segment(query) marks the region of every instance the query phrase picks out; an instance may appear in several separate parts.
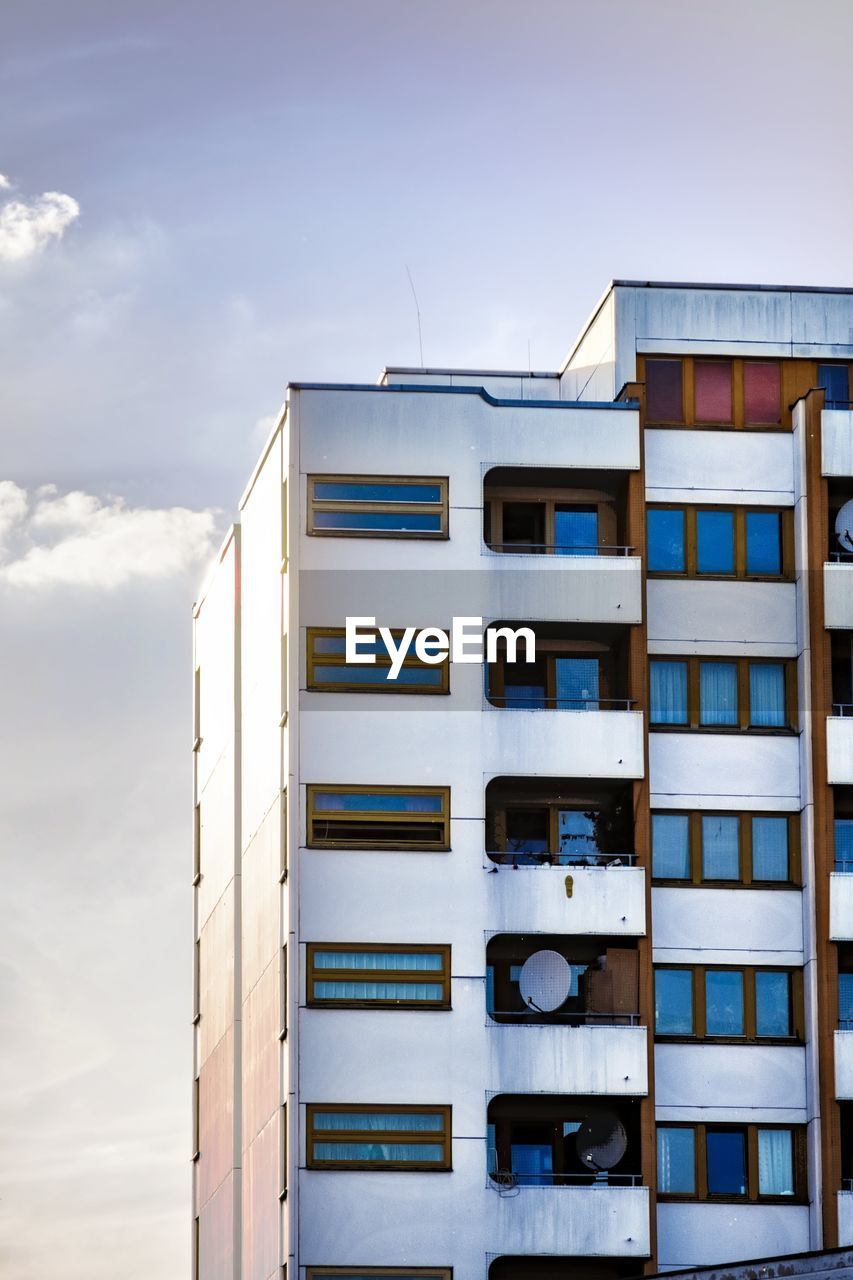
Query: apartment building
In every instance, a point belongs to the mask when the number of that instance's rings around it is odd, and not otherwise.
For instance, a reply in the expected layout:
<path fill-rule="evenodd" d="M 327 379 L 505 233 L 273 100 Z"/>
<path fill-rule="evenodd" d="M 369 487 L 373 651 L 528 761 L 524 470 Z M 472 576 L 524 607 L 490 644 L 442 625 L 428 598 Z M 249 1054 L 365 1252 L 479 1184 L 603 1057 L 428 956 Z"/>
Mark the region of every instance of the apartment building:
<path fill-rule="evenodd" d="M 853 535 L 853 290 L 616 282 L 609 287 L 559 373 L 386 369 L 376 385 L 294 384 L 195 608 L 195 858 L 194 1274 L 202 1280 L 387 1276 L 466 1280 L 602 1280 L 853 1245 Z M 525 626 L 536 634 L 536 662 L 514 662 L 504 639 L 490 664 L 427 660 L 438 650 L 410 651 L 393 682 L 387 643 L 367 626 L 374 665 L 347 661 L 344 626 L 355 616 L 400 633 L 480 617 L 484 633 Z"/>

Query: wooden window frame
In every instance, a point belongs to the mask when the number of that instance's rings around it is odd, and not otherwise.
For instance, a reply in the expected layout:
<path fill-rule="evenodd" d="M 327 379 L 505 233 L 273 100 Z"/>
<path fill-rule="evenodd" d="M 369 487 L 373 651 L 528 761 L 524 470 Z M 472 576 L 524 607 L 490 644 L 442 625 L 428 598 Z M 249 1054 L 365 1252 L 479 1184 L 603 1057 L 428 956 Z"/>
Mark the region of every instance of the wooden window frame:
<path fill-rule="evenodd" d="M 406 1277 L 420 1277 L 429 1280 L 452 1280 L 454 1269 L 446 1267 L 377 1267 L 373 1266 L 367 1267 L 356 1266 L 342 1267 L 316 1267 L 308 1266 L 306 1270 L 306 1280 L 320 1280 L 324 1277 Z"/>
<path fill-rule="evenodd" d="M 803 968 L 778 965 L 738 965 L 716 964 L 693 965 L 686 963 L 654 963 L 655 977 L 658 971 L 689 971 L 692 976 L 692 1002 L 693 1030 L 691 1034 L 658 1032 L 655 1024 L 654 1037 L 656 1043 L 702 1043 L 752 1046 L 761 1045 L 801 1046 L 805 1039 Z M 709 972 L 740 972 L 743 976 L 743 1002 L 744 1034 L 740 1036 L 709 1035 L 706 1024 L 706 994 L 705 975 Z M 758 1036 L 756 1029 L 757 1010 L 755 976 L 759 973 L 784 973 L 789 975 L 789 991 L 791 1006 L 791 1036 Z"/>
<path fill-rule="evenodd" d="M 450 786 L 433 786 L 308 784 L 306 788 L 307 846 L 311 848 L 446 852 L 450 850 Z M 373 794 L 436 795 L 442 798 L 442 808 L 437 814 L 425 813 L 416 814 L 417 820 L 440 828 L 441 836 L 439 840 L 431 842 L 390 838 L 387 842 L 378 842 L 375 838 L 362 840 L 325 838 L 315 835 L 315 823 L 322 820 L 340 819 L 352 824 L 364 823 L 393 825 L 413 816 L 405 813 L 373 810 L 314 810 L 314 797 L 319 792 L 345 795 L 354 794 Z"/>
<path fill-rule="evenodd" d="M 307 509 L 307 534 L 313 536 L 320 536 L 417 540 L 447 540 L 449 536 L 449 479 L 445 476 L 423 476 L 330 474 L 310 474 L 307 479 L 308 488 Z M 402 514 L 427 514 L 440 516 L 440 528 L 436 530 L 409 530 L 337 529 L 316 527 L 314 516 L 320 512 Z M 315 496 L 315 485 L 324 483 L 353 484 L 390 484 L 402 486 L 438 485 L 440 490 L 439 502 L 408 502 L 395 500 L 320 499 Z"/>
<path fill-rule="evenodd" d="M 649 511 L 680 511 L 684 517 L 684 570 L 661 570 L 647 567 L 647 576 L 653 579 L 671 579 L 733 582 L 738 581 L 783 582 L 793 581 L 795 576 L 793 509 L 789 507 L 724 504 L 652 503 L 647 504 L 647 523 Z M 698 570 L 698 514 L 702 512 L 732 513 L 734 517 L 734 571 L 730 573 L 705 573 Z M 749 514 L 774 514 L 780 516 L 781 552 L 781 572 L 777 574 L 758 574 L 748 572 L 746 526 Z"/>
<path fill-rule="evenodd" d="M 599 542 L 586 553 L 591 557 L 619 553 L 621 549 L 618 545 L 618 500 L 614 495 L 598 489 L 567 489 L 559 492 L 545 487 L 500 486 L 484 488 L 484 541 L 486 546 L 497 554 L 557 555 L 562 548 L 556 548 L 556 507 L 596 508 Z M 496 533 L 503 537 L 503 503 L 539 504 L 544 508 L 544 544 L 504 543 L 496 538 Z"/>
<path fill-rule="evenodd" d="M 333 654 L 316 654 L 315 641 L 321 638 L 344 638 L 346 634 L 345 628 L 327 627 L 307 627 L 306 632 L 306 690 L 314 692 L 409 695 L 445 695 L 450 693 L 450 661 L 448 652 L 440 664 L 426 664 L 417 657 L 412 643 L 403 661 L 403 667 L 438 671 L 441 680 L 435 685 L 403 685 L 379 676 L 390 668 L 391 660 L 387 650 L 376 655 L 376 665 L 372 668 L 366 664 L 361 669 L 365 671 L 374 670 L 377 674 L 376 683 L 352 682 L 326 682 L 316 679 L 315 672 L 318 666 L 347 667 L 345 653 Z M 403 629 L 392 629 L 392 636 L 398 643 L 404 634 Z"/>
<path fill-rule="evenodd" d="M 790 402 L 797 398 L 792 378 L 787 376 L 788 366 L 801 365 L 805 362 L 781 357 L 727 357 L 710 354 L 676 355 L 654 352 L 638 356 L 638 380 L 645 385 L 647 363 L 654 360 L 680 361 L 682 366 L 682 419 L 652 419 L 646 415 L 644 426 L 667 429 L 685 429 L 718 431 L 745 430 L 760 432 L 790 432 L 792 428 Z M 697 421 L 695 397 L 695 366 L 697 361 L 701 363 L 727 363 L 731 366 L 732 386 L 732 420 L 728 422 Z M 755 423 L 747 420 L 745 409 L 744 372 L 745 365 L 772 364 L 779 366 L 780 382 L 780 417 L 777 423 Z M 816 382 L 816 372 L 810 381 Z"/>
<path fill-rule="evenodd" d="M 450 1105 L 419 1105 L 401 1103 L 397 1104 L 306 1104 L 306 1167 L 310 1169 L 433 1172 L 447 1172 L 452 1170 L 452 1109 Z M 419 1143 L 442 1146 L 443 1156 L 441 1163 L 426 1161 L 317 1160 L 314 1156 L 314 1145 L 317 1141 L 375 1143 Z M 441 1130 L 365 1130 L 355 1127 L 351 1129 L 317 1130 L 314 1117 L 323 1111 L 356 1116 L 366 1113 L 404 1113 L 440 1115 L 445 1119 Z"/>
<path fill-rule="evenodd" d="M 797 659 L 785 658 L 703 655 L 651 654 L 649 658 L 649 731 L 654 732 L 693 732 L 721 734 L 744 733 L 777 736 L 788 736 L 799 733 L 797 686 Z M 713 664 L 736 665 L 738 693 L 738 721 L 737 725 L 703 724 L 700 718 L 700 665 Z M 765 726 L 753 725 L 750 720 L 749 670 L 752 665 L 782 665 L 785 677 L 786 726 Z M 676 724 L 656 721 L 651 719 L 651 668 L 654 662 L 675 662 L 687 664 L 687 721 Z"/>
<path fill-rule="evenodd" d="M 599 696 L 588 701 L 598 703 L 597 710 L 607 710 L 612 703 L 618 703 L 621 709 L 630 709 L 633 699 L 613 699 L 612 692 L 617 683 L 616 656 L 612 648 L 600 642 L 585 640 L 536 639 L 536 662 L 544 661 L 546 678 L 544 709 L 557 709 L 556 660 L 560 658 L 596 659 L 598 664 Z M 513 709 L 512 700 L 507 701 L 507 689 L 512 690 L 512 685 L 506 685 L 506 644 L 502 640 L 498 646 L 496 662 L 487 666 L 486 698 L 490 704 L 503 709 Z M 558 709 L 573 710 L 584 709 L 568 707 Z M 496 628 L 491 623 L 486 633 Z M 515 665 L 524 668 L 524 662 Z"/>
<path fill-rule="evenodd" d="M 710 888 L 755 888 L 776 890 L 802 887 L 800 812 L 759 811 L 656 809 L 651 810 L 652 826 L 651 868 L 653 885 L 673 887 Z M 739 821 L 738 839 L 740 876 L 737 880 L 704 879 L 702 875 L 702 817 L 737 817 Z M 754 878 L 752 862 L 752 818 L 785 818 L 788 823 L 788 879 L 768 881 Z M 654 874 L 653 819 L 658 815 L 688 817 L 688 847 L 690 879 L 663 878 Z"/>
<path fill-rule="evenodd" d="M 808 1203 L 808 1167 L 805 1125 L 778 1123 L 719 1122 L 715 1123 L 672 1121 L 658 1121 L 655 1129 L 690 1129 L 694 1131 L 694 1192 L 665 1192 L 657 1189 L 657 1199 L 664 1202 L 703 1201 L 713 1203 L 730 1203 L 737 1204 L 754 1203 L 787 1205 Z M 747 1190 L 745 1196 L 709 1194 L 707 1183 L 707 1134 L 709 1130 L 713 1132 L 743 1132 L 746 1137 L 746 1156 Z M 758 1130 L 786 1130 L 792 1132 L 794 1195 L 760 1195 L 758 1171 Z"/>
<path fill-rule="evenodd" d="M 425 944 L 363 943 L 308 943 L 306 950 L 306 1002 L 309 1007 L 320 1008 L 447 1010 L 451 1008 L 451 948 L 449 944 Z M 315 993 L 315 982 L 334 980 L 344 981 L 388 981 L 411 983 L 428 981 L 441 984 L 443 994 L 439 1000 L 406 999 L 343 999 L 318 997 Z M 394 952 L 402 954 L 440 953 L 442 960 L 441 970 L 379 969 L 318 969 L 315 957 L 319 951 L 360 952 Z"/>

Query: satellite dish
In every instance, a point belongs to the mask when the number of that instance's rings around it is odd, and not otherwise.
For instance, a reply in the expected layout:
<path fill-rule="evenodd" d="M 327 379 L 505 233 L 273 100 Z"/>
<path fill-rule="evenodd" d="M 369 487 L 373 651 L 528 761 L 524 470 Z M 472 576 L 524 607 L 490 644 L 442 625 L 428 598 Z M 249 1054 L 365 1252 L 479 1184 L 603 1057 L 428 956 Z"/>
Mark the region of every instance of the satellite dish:
<path fill-rule="evenodd" d="M 572 974 L 571 967 L 562 955 L 552 950 L 543 950 L 534 953 L 523 963 L 519 977 L 520 992 L 525 1004 L 539 1012 L 550 1012 L 559 1008 L 566 1001 L 571 988 Z"/>
<path fill-rule="evenodd" d="M 853 499 L 843 505 L 836 516 L 835 525 L 835 533 L 839 543 L 846 552 L 853 552 Z"/>
<path fill-rule="evenodd" d="M 621 1161 L 627 1149 L 627 1133 L 622 1123 L 613 1111 L 603 1110 L 586 1117 L 576 1134 L 576 1148 L 579 1159 L 585 1166 L 598 1172 L 611 1169 Z"/>

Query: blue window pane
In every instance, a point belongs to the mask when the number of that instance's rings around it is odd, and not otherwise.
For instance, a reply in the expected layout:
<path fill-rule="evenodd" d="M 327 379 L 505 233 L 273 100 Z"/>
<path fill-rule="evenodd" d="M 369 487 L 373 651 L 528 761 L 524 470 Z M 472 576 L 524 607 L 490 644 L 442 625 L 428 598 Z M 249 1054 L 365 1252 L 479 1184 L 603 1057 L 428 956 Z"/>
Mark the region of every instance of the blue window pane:
<path fill-rule="evenodd" d="M 390 679 L 390 668 L 383 666 L 322 666 L 314 665 L 314 679 L 317 683 L 374 686 L 387 686 L 392 689 L 406 686 L 429 687 L 437 687 L 441 685 L 442 675 L 440 667 L 429 668 L 415 667 L 402 667 L 394 680 Z"/>
<path fill-rule="evenodd" d="M 752 880 L 771 881 L 787 881 L 790 877 L 788 844 L 789 825 L 786 817 L 752 817 Z"/>
<path fill-rule="evenodd" d="M 654 878 L 683 880 L 690 879 L 689 832 L 689 819 L 687 815 L 665 814 L 652 814 L 652 848 L 653 874 Z"/>
<path fill-rule="evenodd" d="M 818 386 L 825 388 L 825 405 L 827 409 L 838 408 L 845 409 L 849 407 L 850 396 L 848 366 L 833 364 L 818 364 Z"/>
<path fill-rule="evenodd" d="M 554 537 L 556 554 L 567 555 L 597 555 L 598 545 L 598 518 L 597 511 L 568 507 L 556 507 L 554 519 L 555 530 Z"/>
<path fill-rule="evenodd" d="M 551 1145 L 543 1143 L 511 1143 L 511 1166 L 519 1181 L 526 1185 L 550 1185 L 553 1181 L 553 1154 Z"/>
<path fill-rule="evenodd" d="M 317 500 L 350 502 L 354 501 L 377 502 L 388 502 L 437 503 L 441 501 L 441 487 L 436 484 L 416 484 L 349 482 L 315 482 L 314 495 Z"/>
<path fill-rule="evenodd" d="M 835 871 L 843 873 L 853 873 L 853 819 L 843 818 L 834 820 L 834 835 Z"/>
<path fill-rule="evenodd" d="M 756 1000 L 756 1032 L 758 1036 L 779 1037 L 791 1036 L 791 1020 L 790 977 L 788 973 L 774 972 L 755 972 Z"/>
<path fill-rule="evenodd" d="M 556 709 L 598 710 L 599 684 L 599 660 L 595 658 L 555 658 Z"/>
<path fill-rule="evenodd" d="M 440 1113 L 398 1112 L 315 1112 L 314 1117 L 314 1128 L 319 1131 L 345 1130 L 394 1132 L 398 1131 L 413 1132 L 441 1132 L 444 1128 L 444 1119 Z"/>
<path fill-rule="evenodd" d="M 314 527 L 319 529 L 414 532 L 441 532 L 441 514 L 405 512 L 394 513 L 374 512 L 343 512 L 322 510 L 314 512 Z"/>
<path fill-rule="evenodd" d="M 684 532 L 685 516 L 683 510 L 669 510 L 649 509 L 648 514 L 648 544 L 647 551 L 648 567 L 649 571 L 668 572 L 685 572 L 685 537 Z"/>
<path fill-rule="evenodd" d="M 741 1131 L 718 1131 L 709 1128 L 706 1133 L 707 1183 L 709 1195 L 746 1195 L 745 1134 Z"/>
<path fill-rule="evenodd" d="M 842 1029 L 853 1029 L 853 973 L 840 972 L 838 978 L 839 1024 Z"/>
<path fill-rule="evenodd" d="M 444 1162 L 444 1150 L 441 1144 L 422 1143 L 350 1142 L 340 1142 L 317 1142 L 313 1144 L 314 1157 L 316 1161 L 340 1163 L 350 1161 L 383 1163 L 388 1162 L 402 1163 L 413 1162 L 427 1164 Z"/>
<path fill-rule="evenodd" d="M 698 511 L 697 516 L 697 569 L 698 573 L 717 574 L 732 574 L 734 570 L 734 513 L 730 511 Z"/>
<path fill-rule="evenodd" d="M 407 1001 L 441 1002 L 443 998 L 443 987 L 436 983 L 364 981 L 346 979 L 337 981 L 314 981 L 314 998 L 318 1000 Z"/>
<path fill-rule="evenodd" d="M 695 1190 L 695 1132 L 693 1128 L 681 1128 L 658 1126 L 657 1134 L 658 1191 L 667 1194 L 693 1194 Z"/>
<path fill-rule="evenodd" d="M 744 1034 L 743 983 L 742 971 L 708 970 L 705 975 L 706 1015 L 706 1034 L 710 1036 L 740 1036 Z"/>
<path fill-rule="evenodd" d="M 693 976 L 690 970 L 657 969 L 655 973 L 655 1031 L 659 1034 L 693 1035 Z"/>
<path fill-rule="evenodd" d="M 782 571 L 781 518 L 779 512 L 746 512 L 746 569 L 748 574 L 763 575 L 779 575 Z"/>
<path fill-rule="evenodd" d="M 411 970 L 415 972 L 426 971 L 440 971 L 442 967 L 442 957 L 439 953 L 415 952 L 317 951 L 314 955 L 314 964 L 317 969 Z"/>
<path fill-rule="evenodd" d="M 399 793 L 347 793 L 315 792 L 314 797 L 314 810 L 330 810 L 347 811 L 441 813 L 443 804 L 443 797 L 438 795 L 426 795 Z"/>
<path fill-rule="evenodd" d="M 749 673 L 750 713 L 750 724 L 757 727 L 784 727 L 786 723 L 785 674 L 783 665 L 775 663 L 750 664 Z"/>
<path fill-rule="evenodd" d="M 708 725 L 734 726 L 738 724 L 737 689 L 737 667 L 735 663 L 702 662 L 700 666 L 700 724 Z"/>
<path fill-rule="evenodd" d="M 702 875 L 704 880 L 738 880 L 740 876 L 739 837 L 739 817 L 731 815 L 702 815 Z"/>
<path fill-rule="evenodd" d="M 665 724 L 686 724 L 688 720 L 687 695 L 687 664 L 682 661 L 656 661 L 650 662 L 650 719 L 652 723 Z"/>
<path fill-rule="evenodd" d="M 597 815 L 593 812 L 577 810 L 560 810 L 558 814 L 558 837 L 560 854 L 579 856 L 599 853 L 599 846 L 596 833 Z"/>

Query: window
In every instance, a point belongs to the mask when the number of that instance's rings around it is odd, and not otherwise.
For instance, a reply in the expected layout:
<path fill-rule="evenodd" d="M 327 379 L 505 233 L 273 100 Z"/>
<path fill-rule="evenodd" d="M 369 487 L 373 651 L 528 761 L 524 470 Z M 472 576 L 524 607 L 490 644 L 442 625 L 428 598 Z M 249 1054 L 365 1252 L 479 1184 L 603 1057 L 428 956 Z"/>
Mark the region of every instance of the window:
<path fill-rule="evenodd" d="M 697 885 L 719 883 L 762 886 L 785 885 L 799 882 L 799 814 L 722 813 L 713 811 L 669 812 L 656 811 L 651 814 L 652 851 L 652 874 L 655 881 L 679 881 Z"/>
<path fill-rule="evenodd" d="M 838 1016 L 840 1030 L 853 1030 L 853 972 L 842 972 L 838 973 Z"/>
<path fill-rule="evenodd" d="M 309 847 L 334 847 L 417 850 L 422 849 L 448 850 L 450 846 L 450 788 L 434 787 L 392 787 L 382 788 L 310 785 L 307 789 L 308 843 Z"/>
<path fill-rule="evenodd" d="M 647 511 L 647 565 L 650 574 L 695 577 L 724 577 L 741 579 L 791 578 L 793 571 L 793 509 L 731 507 L 649 506 Z"/>
<path fill-rule="evenodd" d="M 804 1201 L 806 1197 L 805 1143 L 803 1127 L 713 1124 L 665 1124 L 657 1126 L 658 1195 L 663 1198 L 742 1200 Z"/>
<path fill-rule="evenodd" d="M 402 667 L 394 681 L 389 678 L 391 656 L 378 632 L 372 641 L 365 639 L 359 641 L 360 653 L 376 653 L 376 664 L 347 664 L 345 654 L 345 628 L 307 628 L 307 689 L 325 692 L 349 692 L 413 694 L 441 694 L 449 692 L 449 657 L 436 665 L 425 664 L 415 653 L 414 644 L 410 645 Z M 404 634 L 402 630 L 391 630 L 397 645 Z"/>
<path fill-rule="evenodd" d="M 745 361 L 743 367 L 744 423 L 758 425 L 778 425 L 781 420 L 781 367 L 778 361 L 764 362 Z"/>
<path fill-rule="evenodd" d="M 450 1008 L 450 946 L 445 946 L 356 944 L 307 944 L 307 1001 L 309 1005 L 335 1007 Z"/>
<path fill-rule="evenodd" d="M 627 653 L 625 645 L 608 637 L 601 639 L 590 634 L 591 628 L 572 629 L 559 624 L 540 624 L 535 627 L 536 645 L 536 662 L 525 662 L 525 644 L 518 643 L 514 662 L 507 662 L 507 642 L 499 635 L 496 644 L 497 661 L 488 665 L 486 671 L 488 700 L 495 706 L 513 709 L 545 709 L 575 711 L 624 710 L 630 708 L 630 700 L 625 696 L 627 687 Z M 490 625 L 486 633 L 488 642 L 491 635 L 503 628 L 514 630 L 528 623 L 504 622 Z"/>
<path fill-rule="evenodd" d="M 307 1109 L 307 1167 L 318 1169 L 369 1169 L 445 1171 L 451 1169 L 451 1108 L 444 1106 L 411 1107 L 376 1105 L 309 1105 Z"/>
<path fill-rule="evenodd" d="M 306 1271 L 306 1280 L 318 1280 L 322 1277 L 334 1277 L 338 1280 L 373 1280 L 377 1277 L 382 1277 L 386 1280 L 409 1280 L 416 1277 L 420 1280 L 452 1280 L 452 1268 L 368 1267 L 308 1267 Z"/>
<path fill-rule="evenodd" d="M 655 966 L 655 1032 L 657 1036 L 747 1042 L 774 1040 L 802 1040 L 803 1022 L 802 970 L 720 966 Z"/>
<path fill-rule="evenodd" d="M 834 818 L 834 833 L 835 871 L 839 873 L 853 873 L 853 818 Z"/>
<path fill-rule="evenodd" d="M 653 727 L 680 726 L 713 730 L 793 730 L 796 726 L 796 666 L 795 662 L 758 659 L 654 659 L 650 660 L 650 723 Z"/>
<path fill-rule="evenodd" d="M 315 535 L 379 537 L 448 538 L 448 480 L 441 477 L 358 476 L 315 476 L 308 476 L 308 533 Z"/>
<path fill-rule="evenodd" d="M 539 467 L 494 467 L 487 472 L 483 481 L 483 535 L 485 543 L 493 552 L 585 556 L 611 555 L 626 550 L 618 545 L 626 507 L 626 477 L 608 471 Z"/>
<path fill-rule="evenodd" d="M 825 409 L 848 409 L 850 405 L 849 366 L 845 364 L 818 364 L 818 386 L 825 388 Z"/>
<path fill-rule="evenodd" d="M 780 361 L 711 358 L 707 357 L 647 357 L 640 357 L 638 376 L 646 383 L 645 418 L 647 424 L 666 426 L 686 425 L 707 428 L 763 428 L 780 426 L 783 422 L 782 365 Z M 788 362 L 789 370 L 800 370 L 801 377 L 788 376 L 786 402 L 796 399 L 797 389 L 813 385 L 814 365 L 802 362 Z M 841 388 L 841 376 L 837 374 L 835 386 Z M 786 412 L 784 422 L 789 426 L 790 418 Z"/>
<path fill-rule="evenodd" d="M 628 865 L 633 863 L 633 822 L 630 791 L 600 789 L 585 791 L 556 779 L 499 779 L 489 782 L 486 798 L 486 851 L 493 862 L 515 866 L 542 865 Z"/>

